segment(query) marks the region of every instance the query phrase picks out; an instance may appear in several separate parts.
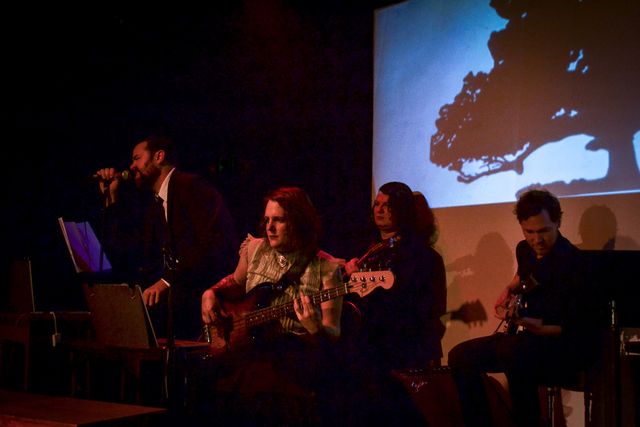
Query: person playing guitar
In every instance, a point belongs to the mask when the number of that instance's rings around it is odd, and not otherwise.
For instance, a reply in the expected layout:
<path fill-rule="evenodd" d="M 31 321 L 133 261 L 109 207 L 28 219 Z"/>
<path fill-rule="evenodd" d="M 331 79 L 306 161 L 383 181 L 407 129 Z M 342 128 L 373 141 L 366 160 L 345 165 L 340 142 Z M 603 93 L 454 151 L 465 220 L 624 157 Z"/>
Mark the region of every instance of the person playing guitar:
<path fill-rule="evenodd" d="M 396 425 L 418 425 L 426 421 L 411 418 L 415 409 L 408 405 L 406 393 L 398 388 L 397 377 L 393 375 L 394 370 L 425 369 L 439 365 L 442 354 L 441 340 L 446 330 L 441 318 L 446 312 L 446 279 L 443 259 L 433 246 L 437 238 L 435 218 L 424 196 L 413 192 L 409 186 L 400 182 L 387 182 L 379 188 L 371 208 L 371 233 L 369 246 L 364 256 L 352 259 L 344 265 L 347 273 L 370 269 L 377 270 L 391 269 L 395 278 L 394 286 L 385 292 L 375 291 L 365 299 L 346 299 L 357 304 L 362 313 L 362 324 L 354 357 L 354 371 L 362 373 L 355 383 L 360 383 L 363 390 L 355 390 L 353 394 L 365 401 L 353 407 L 363 408 L 359 425 L 379 424 L 380 420 L 393 420 Z M 397 414 L 401 414 L 406 418 L 399 420 Z"/>
<path fill-rule="evenodd" d="M 513 208 L 524 237 L 516 246 L 517 271 L 513 279 L 502 292 L 495 305 L 497 317 L 508 322 L 505 330 L 486 336 L 470 339 L 456 345 L 449 351 L 448 362 L 455 379 L 460 399 L 465 426 L 495 426 L 485 387 L 485 373 L 504 373 L 507 378 L 513 420 L 516 426 L 539 426 L 541 421 L 538 387 L 548 381 L 563 378 L 588 364 L 593 350 L 590 307 L 592 303 L 588 288 L 582 286 L 579 249 L 559 232 L 562 214 L 559 199 L 545 189 L 534 189 L 523 193 Z"/>
<path fill-rule="evenodd" d="M 210 374 L 202 377 L 196 387 L 198 395 L 212 398 L 199 407 L 200 416 L 211 425 L 232 420 L 240 425 L 296 425 L 305 423 L 304 416 L 316 417 L 306 412 L 312 405 L 305 407 L 296 404 L 296 399 L 288 399 L 289 394 L 304 396 L 314 395 L 321 402 L 332 398 L 328 379 L 323 376 L 334 361 L 331 355 L 332 344 L 340 337 L 342 296 L 314 302 L 312 295 L 320 291 L 330 291 L 343 284 L 338 261 L 318 248 L 319 234 L 318 214 L 304 190 L 296 187 L 284 187 L 271 192 L 266 196 L 261 238 L 248 237 L 240 248 L 238 264 L 234 272 L 221 280 L 203 293 L 201 307 L 202 321 L 215 332 L 223 328 L 231 313 L 224 312 L 225 302 L 241 301 L 254 290 L 266 290 L 256 303 L 266 308 L 293 301 L 293 310 L 269 323 L 269 328 L 256 336 L 250 347 L 221 355 L 219 351 L 213 351 L 213 356 L 208 358 Z M 328 405 L 322 416 L 332 417 L 330 409 L 337 407 Z M 215 399 L 229 399 L 224 402 Z"/>
<path fill-rule="evenodd" d="M 542 320 L 526 316 L 526 294 L 534 290 L 540 284 L 531 274 L 522 280 L 517 273 L 512 280 L 503 291 L 498 298 L 494 306 L 496 317 L 502 321 L 497 329 L 504 324 L 502 331 L 509 334 L 513 334 L 527 330 L 540 332 L 540 334 L 547 333 L 553 334 L 553 330 L 542 330 Z"/>

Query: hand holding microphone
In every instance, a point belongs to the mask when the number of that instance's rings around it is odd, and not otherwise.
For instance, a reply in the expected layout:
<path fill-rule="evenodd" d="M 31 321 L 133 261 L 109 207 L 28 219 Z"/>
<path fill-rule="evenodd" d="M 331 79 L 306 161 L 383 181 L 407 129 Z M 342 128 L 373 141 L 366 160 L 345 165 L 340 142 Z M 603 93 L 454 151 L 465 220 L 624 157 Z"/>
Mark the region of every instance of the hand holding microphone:
<path fill-rule="evenodd" d="M 114 180 L 122 180 L 126 181 L 132 178 L 131 173 L 127 170 L 119 172 L 112 168 L 104 168 L 106 169 L 101 169 L 97 172 L 92 175 L 91 178 L 108 182 Z"/>
<path fill-rule="evenodd" d="M 100 192 L 104 195 L 105 203 L 105 207 L 106 207 L 116 202 L 118 186 L 121 180 L 125 181 L 131 178 L 131 173 L 127 170 L 120 172 L 113 168 L 104 168 L 99 170 L 91 177 L 98 180 Z"/>

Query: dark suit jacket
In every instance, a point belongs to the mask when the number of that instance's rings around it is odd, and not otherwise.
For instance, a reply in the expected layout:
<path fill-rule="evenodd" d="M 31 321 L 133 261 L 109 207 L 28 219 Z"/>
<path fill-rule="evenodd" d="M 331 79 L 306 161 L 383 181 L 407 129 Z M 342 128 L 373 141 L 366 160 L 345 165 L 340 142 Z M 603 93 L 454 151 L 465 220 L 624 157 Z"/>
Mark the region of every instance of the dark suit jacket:
<path fill-rule="evenodd" d="M 237 261 L 238 242 L 233 221 L 220 193 L 209 183 L 204 178 L 176 170 L 171 177 L 168 192 L 168 217 L 170 245 L 178 261 L 177 278 L 181 282 L 190 283 L 199 287 L 199 295 L 233 269 Z"/>
<path fill-rule="evenodd" d="M 237 262 L 237 251 L 239 244 L 234 223 L 221 195 L 211 183 L 204 178 L 193 174 L 175 170 L 169 182 L 168 195 L 168 217 L 166 223 L 161 205 L 155 202 L 152 194 L 139 194 L 143 199 L 138 229 L 132 224 L 132 212 L 121 206 L 113 215 L 111 231 L 120 242 L 111 242 L 111 246 L 121 253 L 119 258 L 128 260 L 127 265 L 134 262 L 138 265 L 135 274 L 130 274 L 132 282 L 140 284 L 144 289 L 162 278 L 170 283 L 173 300 L 173 324 L 174 336 L 179 339 L 198 339 L 201 329 L 200 305 L 202 292 L 233 270 Z M 167 309 L 165 300 L 157 307 L 152 307 L 151 311 L 158 336 L 167 336 L 166 323 Z M 127 225 L 126 230 L 122 230 L 123 225 Z"/>

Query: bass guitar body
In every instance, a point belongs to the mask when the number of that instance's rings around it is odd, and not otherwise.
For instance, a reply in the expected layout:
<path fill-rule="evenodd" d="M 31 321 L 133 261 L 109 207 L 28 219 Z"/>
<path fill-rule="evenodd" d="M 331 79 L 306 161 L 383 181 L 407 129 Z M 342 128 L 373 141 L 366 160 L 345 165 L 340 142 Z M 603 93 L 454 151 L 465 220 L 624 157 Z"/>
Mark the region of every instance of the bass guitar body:
<path fill-rule="evenodd" d="M 224 314 L 219 314 L 213 323 L 204 327 L 209 331 L 207 337 L 213 354 L 222 354 L 232 349 L 237 350 L 248 347 L 265 338 L 269 330 L 268 326 L 273 324 L 276 319 L 271 319 L 270 324 L 250 325 L 251 319 L 248 314 L 268 308 L 277 288 L 274 283 L 263 283 L 250 291 L 242 300 L 235 302 L 228 301 L 221 304 Z"/>

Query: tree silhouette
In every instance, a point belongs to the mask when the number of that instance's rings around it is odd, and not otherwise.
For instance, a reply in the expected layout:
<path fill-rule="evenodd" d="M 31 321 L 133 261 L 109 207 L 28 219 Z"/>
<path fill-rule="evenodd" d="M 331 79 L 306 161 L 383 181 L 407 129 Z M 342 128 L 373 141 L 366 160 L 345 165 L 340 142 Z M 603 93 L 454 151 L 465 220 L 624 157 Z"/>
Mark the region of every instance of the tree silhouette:
<path fill-rule="evenodd" d="M 640 178 L 632 143 L 634 133 L 640 129 L 640 86 L 637 81 L 640 76 L 640 1 L 630 0 L 492 0 L 490 4 L 500 16 L 509 21 L 504 29 L 492 33 L 488 45 L 495 65 L 489 73 L 468 73 L 463 80 L 463 88 L 451 104 L 444 105 L 436 122 L 437 132 L 432 136 L 430 158 L 433 163 L 458 173 L 458 181 L 469 184 L 481 177 L 511 170 L 522 174 L 524 160 L 534 151 L 546 144 L 572 135 L 587 134 L 594 139 L 585 147 L 590 150 L 608 149 L 610 161 L 607 176 L 598 182 L 574 181 L 570 188 L 555 189 L 560 193 L 575 192 L 588 185 L 602 191 L 640 187 Z"/>

